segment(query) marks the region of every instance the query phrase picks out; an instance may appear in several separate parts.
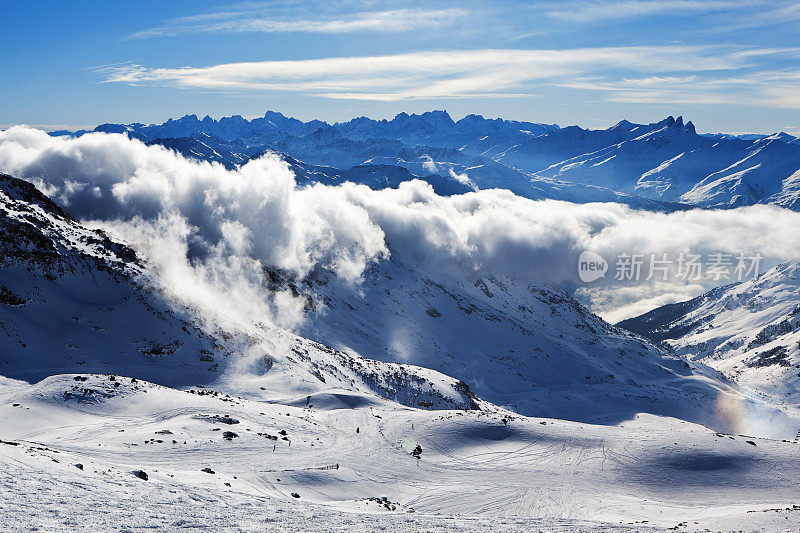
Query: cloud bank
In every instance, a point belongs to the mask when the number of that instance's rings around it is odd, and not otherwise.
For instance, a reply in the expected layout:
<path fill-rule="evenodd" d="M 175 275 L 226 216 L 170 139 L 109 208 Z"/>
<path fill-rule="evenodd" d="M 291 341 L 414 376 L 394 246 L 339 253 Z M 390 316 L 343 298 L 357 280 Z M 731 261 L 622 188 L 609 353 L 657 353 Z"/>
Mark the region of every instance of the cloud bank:
<path fill-rule="evenodd" d="M 190 161 L 159 146 L 148 146 L 119 134 L 90 133 L 79 138 L 54 138 L 36 129 L 16 127 L 0 132 L 0 171 L 32 181 L 76 216 L 133 243 L 151 263 L 156 281 L 165 292 L 185 303 L 250 320 L 256 319 L 289 328 L 302 318 L 302 303 L 285 294 L 268 296 L 262 288 L 263 266 L 279 268 L 302 276 L 316 268 L 326 268 L 347 283 L 357 284 L 370 266 L 393 257 L 413 266 L 430 277 L 456 276 L 462 279 L 487 273 L 523 282 L 552 284 L 566 288 L 613 320 L 664 303 L 693 296 L 718 282 L 706 280 L 698 282 L 643 280 L 639 283 L 604 278 L 587 288 L 578 284 L 577 259 L 583 250 L 592 250 L 610 260 L 623 253 L 762 253 L 764 266 L 800 257 L 800 213 L 762 205 L 725 211 L 697 210 L 668 214 L 639 211 L 617 204 L 573 204 L 556 201 L 531 201 L 504 190 L 482 190 L 452 197 L 438 197 L 424 181 L 405 182 L 397 189 L 374 190 L 354 184 L 298 188 L 288 167 L 279 158 L 267 155 L 231 172 L 216 164 Z"/>

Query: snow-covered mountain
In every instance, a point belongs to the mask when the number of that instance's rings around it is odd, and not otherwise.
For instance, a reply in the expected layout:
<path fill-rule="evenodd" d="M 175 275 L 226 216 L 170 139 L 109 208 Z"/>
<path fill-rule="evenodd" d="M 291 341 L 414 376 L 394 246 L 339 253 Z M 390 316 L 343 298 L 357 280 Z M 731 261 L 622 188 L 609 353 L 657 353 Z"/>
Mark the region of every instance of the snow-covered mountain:
<path fill-rule="evenodd" d="M 132 250 L 111 240 L 103 232 L 89 230 L 76 222 L 29 183 L 0 174 L 0 238 L 2 270 L 2 361 L 3 375 L 32 380 L 41 379 L 49 375 L 87 368 L 110 373 L 131 373 L 146 379 L 160 379 L 167 383 L 191 383 L 217 370 L 228 351 L 175 314 L 151 292 L 132 281 L 141 271 L 141 265 Z"/>
<path fill-rule="evenodd" d="M 155 291 L 148 282 L 143 265 L 131 249 L 112 240 L 100 231 L 88 229 L 73 219 L 29 183 L 0 174 L 0 240 L 3 275 L 0 281 L 0 321 L 1 332 L 0 367 L 4 376 L 35 381 L 54 374 L 80 372 L 129 375 L 171 386 L 185 386 L 218 382 L 234 364 L 238 373 L 252 377 L 244 388 L 251 394 L 266 398 L 280 398 L 334 388 L 375 394 L 415 406 L 468 408 L 478 406 L 468 388 L 458 381 L 430 370 L 407 365 L 381 363 L 343 353 L 272 327 L 245 331 L 215 329 L 199 321 L 191 309 L 182 308 Z"/>
<path fill-rule="evenodd" d="M 784 190 L 782 182 L 800 168 L 800 146 L 785 141 L 774 136 L 750 141 L 738 139 L 717 140 L 698 135 L 691 122 L 684 124 L 680 117 L 676 120 L 670 117 L 664 121 L 644 127 L 620 123 L 616 127 L 624 138 L 598 150 L 581 154 L 551 165 L 535 174 L 574 182 L 600 185 L 619 191 L 655 199 L 709 207 L 730 207 L 768 202 L 770 197 Z M 556 138 L 564 133 L 547 134 Z"/>
<path fill-rule="evenodd" d="M 150 273 L 131 250 L 77 223 L 29 184 L 6 176 L 0 182 L 5 269 L 3 279 L 3 375 L 34 380 L 56 373 L 89 372 L 132 375 L 167 385 L 224 384 L 233 373 L 237 377 L 227 391 L 275 401 L 333 390 L 375 394 L 412 406 L 474 408 L 481 404 L 472 391 L 484 400 L 528 414 L 616 424 L 644 411 L 731 430 L 730 422 L 720 418 L 715 408 L 718 397 L 740 395 L 702 365 L 692 366 L 643 339 L 601 321 L 560 290 L 476 274 L 473 279 L 453 278 L 398 255 L 374 265 L 356 287 L 317 268 L 300 281 L 279 270 L 265 271 L 264 288 L 275 295 L 285 292 L 307 299 L 305 320 L 297 335 L 262 323 L 231 328 L 205 322 L 191 309 L 169 300 L 147 281 Z"/>
<path fill-rule="evenodd" d="M 738 382 L 768 395 L 776 401 L 797 405 L 800 401 L 800 261 L 791 261 L 780 265 L 749 281 L 718 288 L 689 301 L 667 305 L 635 318 L 623 321 L 619 325 L 656 341 L 664 341 L 673 347 L 676 352 L 706 363 Z"/>
<path fill-rule="evenodd" d="M 471 114 L 455 122 L 444 110 L 415 114 L 401 113 L 391 120 L 377 120 L 361 117 L 333 125 L 317 120 L 303 122 L 269 110 L 264 116 L 249 120 L 237 116 L 215 119 L 190 115 L 158 125 L 129 124 L 102 124 L 95 131 L 125 134 L 149 143 L 161 144 L 192 158 L 219 162 L 231 169 L 267 150 L 276 151 L 306 164 L 330 167 L 343 171 L 372 164 L 399 166 L 420 177 L 433 174 L 462 176 L 478 188 L 506 188 L 525 197 L 562 199 L 577 202 L 614 201 L 648 209 L 673 210 L 684 204 L 706 207 L 728 207 L 766 203 L 796 208 L 800 199 L 794 174 L 800 169 L 800 145 L 795 137 L 781 132 L 773 135 L 697 135 L 693 123 L 670 117 L 652 124 L 636 124 L 623 120 L 611 128 L 596 130 L 480 117 Z M 347 178 L 358 183 L 362 176 L 354 170 Z"/>
<path fill-rule="evenodd" d="M 349 352 L 353 351 L 386 361 L 407 362 L 437 370 L 466 382 L 478 396 L 522 414 L 607 423 L 628 419 L 637 412 L 648 412 L 716 425 L 713 403 L 725 387 L 701 367 L 693 368 L 684 361 L 592 314 L 564 292 L 550 287 L 477 274 L 467 279 L 434 274 L 417 265 L 413 267 L 395 258 L 369 271 L 364 282 L 353 288 L 324 277 L 312 277 L 294 286 L 319 300 L 318 311 L 309 314 L 301 329 L 302 335 Z"/>
<path fill-rule="evenodd" d="M 800 169 L 796 172 L 782 181 L 781 190 L 767 198 L 764 203 L 775 205 L 789 209 L 796 210 L 800 210 Z"/>

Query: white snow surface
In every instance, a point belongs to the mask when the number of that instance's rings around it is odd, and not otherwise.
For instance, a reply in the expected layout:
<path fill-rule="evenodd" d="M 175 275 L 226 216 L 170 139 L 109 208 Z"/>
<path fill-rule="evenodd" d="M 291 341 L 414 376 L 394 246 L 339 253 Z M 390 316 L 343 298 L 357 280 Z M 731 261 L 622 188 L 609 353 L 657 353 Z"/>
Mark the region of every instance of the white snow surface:
<path fill-rule="evenodd" d="M 217 531 L 477 531 L 651 531 L 677 527 L 684 531 L 731 530 L 791 531 L 800 527 L 800 481 L 795 474 L 800 465 L 796 443 L 720 434 L 684 421 L 644 415 L 618 426 L 600 426 L 487 412 L 425 411 L 377 400 L 346 408 L 323 394 L 310 396 L 294 407 L 253 401 L 205 389 L 181 391 L 126 377 L 82 374 L 52 376 L 35 385 L 5 383 L 0 390 L 0 417 L 4 422 L 0 452 L 0 514 L 3 526 L 11 530 L 98 531 L 207 529 Z M 408 452 L 419 444 L 419 459 Z M 145 471 L 146 481 L 134 475 Z"/>
<path fill-rule="evenodd" d="M 765 396 L 773 403 L 782 403 L 796 411 L 800 405 L 800 302 L 800 261 L 789 261 L 775 267 L 752 280 L 719 288 L 687 302 L 659 308 L 632 320 L 633 329 L 668 343 L 679 353 L 712 366 L 733 380 Z"/>

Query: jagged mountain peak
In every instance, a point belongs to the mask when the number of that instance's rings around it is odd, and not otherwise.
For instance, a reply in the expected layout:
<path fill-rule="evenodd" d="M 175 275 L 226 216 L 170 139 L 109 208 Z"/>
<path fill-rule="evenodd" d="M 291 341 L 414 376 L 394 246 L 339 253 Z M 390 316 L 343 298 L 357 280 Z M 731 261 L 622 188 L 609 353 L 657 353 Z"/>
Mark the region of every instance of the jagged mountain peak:
<path fill-rule="evenodd" d="M 669 115 L 669 116 L 662 120 L 654 124 L 657 126 L 661 126 L 672 127 L 676 125 L 678 121 L 671 115 Z M 680 123 L 681 127 L 682 125 L 682 117 L 679 117 Z"/>
<path fill-rule="evenodd" d="M 631 122 L 626 119 L 623 119 L 610 128 L 609 129 L 613 130 L 624 129 L 622 130 L 627 130 L 631 128 L 632 127 L 636 127 L 637 125 Z"/>
<path fill-rule="evenodd" d="M 178 119 L 173 119 L 171 118 L 167 120 L 167 123 L 195 123 L 199 122 L 199 117 L 195 114 L 188 114 Z"/>
<path fill-rule="evenodd" d="M 389 123 L 403 127 L 414 126 L 427 126 L 435 128 L 442 127 L 452 127 L 455 123 L 447 112 L 443 110 L 426 111 L 421 114 L 409 114 L 402 112 L 395 116 Z"/>
<path fill-rule="evenodd" d="M 798 140 L 798 138 L 792 135 L 782 131 L 773 134 L 764 138 L 772 140 L 778 140 L 783 142 L 792 143 L 796 143 Z"/>
<path fill-rule="evenodd" d="M 430 111 L 426 111 L 419 115 L 420 117 L 433 118 L 450 123 L 454 123 L 449 113 L 445 110 L 432 110 Z"/>
<path fill-rule="evenodd" d="M 264 118 L 270 119 L 273 118 L 287 119 L 287 117 L 280 112 L 267 109 L 264 114 Z"/>
<path fill-rule="evenodd" d="M 374 123 L 374 120 L 362 115 L 363 116 L 356 117 L 347 122 L 349 123 L 354 124 Z M 341 123 L 337 123 L 337 125 L 339 124 Z"/>
<path fill-rule="evenodd" d="M 291 124 L 296 126 L 305 124 L 304 122 L 298 119 L 293 117 L 289 117 L 277 111 L 267 110 L 264 115 L 263 118 L 268 120 L 272 122 L 277 125 L 286 125 Z M 319 121 L 310 121 L 313 122 L 321 122 Z"/>
<path fill-rule="evenodd" d="M 690 123 L 692 132 L 694 131 L 694 125 L 690 120 L 688 123 L 684 124 L 683 116 L 679 116 L 676 118 L 671 115 L 666 118 L 662 120 L 651 125 L 651 126 L 672 128 L 675 129 L 689 129 Z"/>

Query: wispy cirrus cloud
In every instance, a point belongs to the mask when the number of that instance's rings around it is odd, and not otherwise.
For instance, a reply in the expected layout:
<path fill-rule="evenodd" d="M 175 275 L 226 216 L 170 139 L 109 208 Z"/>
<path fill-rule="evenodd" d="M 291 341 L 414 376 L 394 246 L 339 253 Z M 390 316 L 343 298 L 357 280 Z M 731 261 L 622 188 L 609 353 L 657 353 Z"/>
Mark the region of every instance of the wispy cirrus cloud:
<path fill-rule="evenodd" d="M 188 34 L 218 33 L 315 33 L 336 34 L 360 32 L 384 32 L 393 33 L 450 26 L 462 22 L 470 14 L 467 10 L 459 8 L 433 9 L 400 9 L 343 13 L 312 18 L 303 18 L 277 17 L 248 9 L 244 10 L 220 12 L 174 19 L 161 26 L 139 31 L 129 36 L 130 39 L 144 39 L 158 37 L 169 37 Z"/>
<path fill-rule="evenodd" d="M 698 105 L 713 104 L 749 105 L 785 109 L 800 109 L 800 67 L 793 70 L 775 70 L 732 72 L 726 75 L 710 76 L 689 75 L 685 76 L 654 76 L 634 78 L 625 78 L 613 80 L 587 77 L 559 82 L 559 86 L 605 93 L 608 101 L 638 104 L 694 104 Z M 786 53 L 787 50 L 773 51 L 773 53 Z M 799 52 L 794 50 L 795 55 Z"/>
<path fill-rule="evenodd" d="M 545 10 L 544 14 L 552 18 L 564 21 L 579 23 L 591 23 L 658 15 L 687 16 L 707 12 L 738 9 L 753 3 L 725 0 L 613 0 L 611 1 L 601 1 L 570 3 L 564 3 L 555 8 Z"/>
<path fill-rule="evenodd" d="M 733 21 L 713 29 L 716 31 L 721 32 L 739 31 L 748 29 L 770 27 L 776 27 L 793 25 L 795 28 L 800 19 L 800 5 L 794 0 L 780 0 L 766 4 L 759 2 L 755 2 L 763 9 L 751 10 L 746 16 L 737 18 Z"/>
<path fill-rule="evenodd" d="M 510 97 L 534 94 L 544 86 L 572 88 L 599 92 L 606 100 L 645 103 L 734 103 L 745 96 L 759 105 L 794 108 L 800 105 L 790 90 L 798 85 L 791 72 L 769 72 L 764 65 L 775 55 L 795 59 L 800 55 L 800 48 L 766 49 L 712 46 L 657 46 L 653 47 L 618 47 L 547 50 L 493 49 L 406 53 L 392 55 L 229 63 L 203 67 L 153 68 L 136 64 L 108 66 L 96 70 L 106 82 L 136 85 L 159 85 L 191 90 L 270 92 L 279 91 L 336 99 L 387 101 L 452 98 Z"/>

